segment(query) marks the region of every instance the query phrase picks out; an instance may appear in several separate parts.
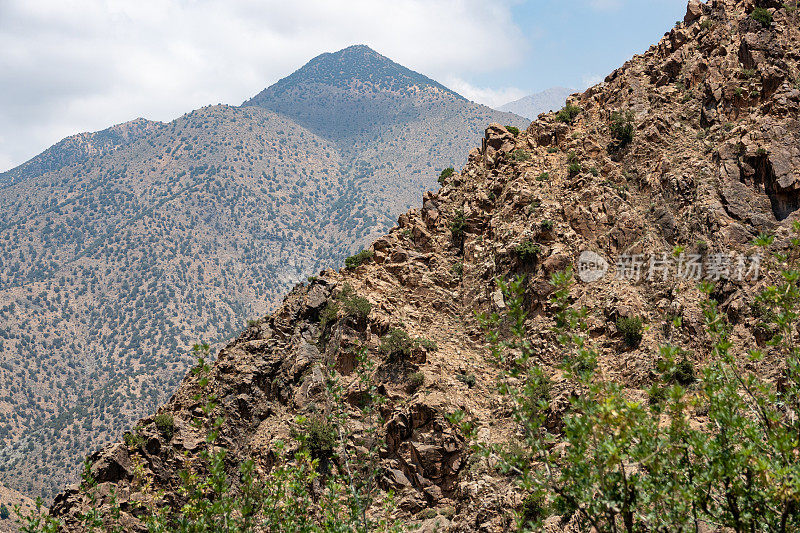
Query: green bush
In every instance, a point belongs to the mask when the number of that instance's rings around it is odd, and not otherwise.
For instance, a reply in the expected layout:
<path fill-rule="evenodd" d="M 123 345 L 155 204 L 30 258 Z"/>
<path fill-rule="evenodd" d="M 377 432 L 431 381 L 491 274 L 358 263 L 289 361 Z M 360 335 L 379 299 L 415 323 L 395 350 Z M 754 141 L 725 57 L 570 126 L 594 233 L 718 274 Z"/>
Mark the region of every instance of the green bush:
<path fill-rule="evenodd" d="M 516 246 L 514 250 L 519 259 L 524 263 L 529 263 L 534 262 L 541 252 L 541 249 L 539 245 L 533 241 L 528 240 Z"/>
<path fill-rule="evenodd" d="M 705 19 L 707 20 L 702 21 L 700 25 L 700 29 L 702 30 L 706 30 L 712 28 L 714 24 L 713 23 L 710 19 Z"/>
<path fill-rule="evenodd" d="M 338 318 L 339 309 L 339 305 L 337 301 L 328 300 L 320 313 L 320 327 L 324 331 L 328 324 L 335 322 Z"/>
<path fill-rule="evenodd" d="M 371 310 L 371 304 L 367 298 L 357 295 L 352 287 L 349 283 L 345 283 L 339 295 L 339 300 L 341 303 L 346 317 L 351 318 L 359 322 L 363 322 L 367 317 Z"/>
<path fill-rule="evenodd" d="M 619 317 L 616 322 L 617 328 L 622 335 L 627 345 L 633 348 L 637 347 L 641 342 L 643 335 L 643 321 L 641 317 L 636 316 L 634 317 Z"/>
<path fill-rule="evenodd" d="M 362 250 L 362 251 L 350 257 L 346 258 L 345 263 L 346 268 L 350 269 L 354 269 L 372 259 L 374 252 L 371 250 Z"/>
<path fill-rule="evenodd" d="M 463 270 L 464 272 L 463 262 L 457 262 L 452 265 L 451 270 L 452 275 L 459 280 L 463 278 Z"/>
<path fill-rule="evenodd" d="M 175 428 L 173 413 L 165 412 L 157 414 L 154 418 L 154 423 L 161 434 L 168 440 L 172 438 Z"/>
<path fill-rule="evenodd" d="M 466 387 L 473 388 L 476 384 L 477 380 L 475 375 L 470 373 L 471 374 L 457 374 L 455 378 L 461 382 L 468 386 Z"/>
<path fill-rule="evenodd" d="M 513 126 L 507 125 L 506 128 L 506 130 L 510 132 L 512 135 L 517 136 L 519 133 L 520 132 L 519 128 Z"/>
<path fill-rule="evenodd" d="M 567 156 L 568 164 L 568 170 L 569 174 L 573 176 L 581 172 L 582 166 L 580 161 L 575 151 L 570 151 Z"/>
<path fill-rule="evenodd" d="M 751 12 L 750 17 L 754 20 L 760 23 L 763 27 L 770 27 L 773 21 L 773 16 L 771 12 L 765 8 L 757 7 Z"/>
<path fill-rule="evenodd" d="M 301 430 L 305 432 L 304 441 L 308 448 L 312 458 L 322 460 L 329 460 L 333 455 L 336 442 L 336 433 L 335 428 L 324 416 L 315 416 L 306 420 Z"/>
<path fill-rule="evenodd" d="M 443 186 L 446 180 L 452 176 L 455 172 L 454 168 L 453 167 L 449 167 L 443 170 L 442 170 L 438 178 L 438 183 Z"/>
<path fill-rule="evenodd" d="M 682 386 L 688 386 L 696 381 L 694 370 L 694 365 L 691 361 L 684 357 L 681 361 L 678 362 L 670 378 Z"/>
<path fill-rule="evenodd" d="M 511 154 L 514 161 L 522 162 L 527 161 L 531 159 L 531 155 L 527 150 L 521 149 L 516 149 Z"/>
<path fill-rule="evenodd" d="M 632 111 L 629 110 L 625 111 L 616 111 L 612 112 L 610 129 L 615 139 L 623 146 L 629 143 L 633 140 L 635 127 L 633 123 L 634 115 Z"/>
<path fill-rule="evenodd" d="M 410 336 L 406 331 L 400 328 L 393 328 L 389 333 L 381 338 L 379 350 L 386 355 L 389 361 L 398 361 L 410 358 L 414 350 L 421 348 L 431 352 L 438 351 L 438 346 L 434 341 L 420 337 L 415 338 Z"/>
<path fill-rule="evenodd" d="M 449 227 L 453 242 L 459 245 L 463 242 L 466 225 L 466 219 L 462 210 L 457 210 Z"/>
<path fill-rule="evenodd" d="M 545 232 L 549 232 L 553 229 L 554 225 L 554 223 L 550 220 L 546 220 L 541 221 L 540 226 L 541 230 Z"/>
<path fill-rule="evenodd" d="M 0 507 L 0 518 L 1 520 L 5 520 L 9 518 L 10 516 L 10 512 L 8 508 L 5 504 L 1 504 Z"/>
<path fill-rule="evenodd" d="M 145 442 L 144 436 L 140 433 L 140 429 L 138 426 L 132 431 L 126 432 L 123 436 L 123 440 L 127 446 L 131 449 L 135 449 L 141 447 Z"/>
<path fill-rule="evenodd" d="M 536 177 L 536 180 L 541 182 L 548 181 L 550 178 L 550 176 L 548 172 L 543 172 Z"/>
<path fill-rule="evenodd" d="M 394 328 L 386 335 L 381 338 L 380 345 L 380 350 L 392 361 L 396 361 L 410 358 L 412 352 L 415 347 L 415 343 L 405 330 L 398 328 Z"/>
<path fill-rule="evenodd" d="M 425 381 L 425 375 L 421 372 L 415 372 L 410 374 L 408 378 L 408 390 L 413 393 L 419 389 L 423 385 Z"/>
<path fill-rule="evenodd" d="M 532 492 L 525 497 L 522 503 L 520 511 L 520 515 L 524 524 L 534 524 L 543 518 L 546 512 L 544 496 L 538 492 Z"/>
<path fill-rule="evenodd" d="M 556 120 L 560 122 L 569 123 L 571 124 L 577 116 L 581 113 L 582 109 L 579 107 L 568 103 L 565 107 L 556 114 Z"/>

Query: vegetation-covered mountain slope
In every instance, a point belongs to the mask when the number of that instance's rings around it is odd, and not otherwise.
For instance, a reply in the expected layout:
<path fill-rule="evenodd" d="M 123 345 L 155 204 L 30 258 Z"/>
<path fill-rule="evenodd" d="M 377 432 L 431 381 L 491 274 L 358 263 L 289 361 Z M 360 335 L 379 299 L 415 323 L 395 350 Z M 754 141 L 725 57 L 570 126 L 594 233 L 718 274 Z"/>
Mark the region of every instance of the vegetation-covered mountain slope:
<path fill-rule="evenodd" d="M 99 156 L 129 144 L 163 125 L 162 123 L 150 121 L 142 118 L 138 118 L 131 121 L 113 126 L 102 131 L 82 133 L 67 137 L 25 163 L 6 172 L 0 173 L 0 187 L 26 178 L 37 177 L 48 172 L 56 171 L 64 167 Z"/>
<path fill-rule="evenodd" d="M 761 275 L 720 271 L 713 258 L 760 254 L 753 242 L 761 234 L 774 235 L 773 251 L 788 251 L 800 201 L 799 54 L 798 12 L 775 2 L 715 0 L 707 4 L 692 0 L 685 19 L 655 45 L 608 76 L 604 82 L 575 97 L 563 111 L 544 116 L 518 135 L 497 124 L 488 128 L 481 148 L 472 151 L 464 170 L 447 178 L 439 192 L 425 194 L 422 206 L 401 216 L 396 226 L 371 245 L 372 256 L 339 272 L 328 270 L 291 291 L 277 311 L 249 325 L 208 370 L 190 373 L 157 415 L 171 419 L 169 432 L 150 415 L 130 430 L 130 438 L 99 451 L 89 459 L 97 487 L 71 488 L 57 497 L 51 513 L 69 529 L 77 529 L 91 489 L 99 491 L 101 509 L 110 509 L 109 489 L 122 496 L 121 519 L 131 531 L 141 527 L 151 506 L 178 509 L 187 500 L 178 471 L 205 472 L 206 437 L 217 419 L 221 425 L 214 446 L 228 451 L 220 468 L 236 481 L 238 466 L 251 459 L 258 475 L 267 476 L 302 447 L 331 452 L 334 471 L 347 470 L 347 457 L 378 457 L 381 489 L 395 491 L 394 517 L 430 530 L 508 531 L 517 512 L 539 517 L 543 505 L 518 483 L 530 441 L 519 424 L 519 409 L 497 389 L 499 372 L 523 363 L 513 351 L 500 369 L 492 360 L 475 312 L 506 312 L 513 304 L 496 280 L 523 274 L 524 348 L 551 383 L 546 391 L 527 409 L 540 410 L 553 437 L 551 457 L 569 456 L 564 423 L 583 419 L 572 409 L 591 389 L 562 369 L 567 352 L 555 330 L 559 300 L 576 309 L 586 306 L 585 331 L 596 355 L 595 379 L 623 399 L 600 404 L 599 435 L 604 426 L 631 434 L 625 415 L 655 413 L 661 376 L 658 347 L 669 342 L 683 353 L 681 383 L 687 383 L 689 397 L 680 409 L 689 426 L 725 436 L 713 421 L 719 407 L 701 401 L 709 380 L 723 379 L 699 369 L 720 362 L 721 349 L 707 329 L 726 324 L 725 363 L 787 395 L 787 376 L 798 378 L 763 324 L 768 314 L 757 294 L 770 284 L 784 282 L 767 268 L 774 259 L 765 256 Z M 668 493 L 688 506 L 680 518 L 699 531 L 768 530 L 766 517 L 785 510 L 784 525 L 796 523 L 790 472 L 764 470 L 757 459 L 750 463 L 711 463 L 737 469 L 727 480 L 750 496 L 779 487 L 776 507 L 734 514 L 740 494 L 722 483 L 708 488 L 709 500 L 681 500 L 683 493 Z M 659 502 L 606 493 L 595 486 L 587 488 L 586 499 L 548 511 L 547 531 L 590 531 L 583 509 L 617 500 L 597 524 L 617 514 L 619 521 L 598 531 L 633 531 L 646 520 L 672 519 L 678 508 L 642 515 L 623 514 L 631 508 L 657 510 Z M 666 260 L 699 253 L 721 314 L 710 325 L 697 279 L 676 274 L 634 277 L 615 264 L 620 256 L 652 256 Z M 574 264 L 589 249 L 612 265 L 604 279 L 574 284 L 568 297 L 555 295 L 550 276 Z M 603 465 L 592 464 L 583 480 L 620 486 L 626 467 L 634 477 L 648 473 L 620 460 L 620 448 L 597 451 L 609 461 L 606 476 L 592 477 Z M 470 452 L 470 445 L 510 444 L 521 461 L 503 470 L 497 452 L 486 458 Z M 385 422 L 374 425 L 361 414 L 368 389 L 387 398 L 379 408 Z M 297 416 L 330 421 L 337 426 L 326 448 L 313 438 L 323 434 Z M 679 473 L 719 458 L 700 455 L 669 471 Z M 466 435 L 447 415 L 461 411 L 475 431 Z M 790 408 L 767 425 L 768 430 L 798 420 Z M 507 387 L 522 389 L 527 374 L 504 377 Z M 341 385 L 344 405 L 332 400 L 330 382 Z M 763 359 L 747 357 L 753 347 L 762 350 Z M 797 470 L 796 452 L 783 457 Z M 513 324 L 497 331 L 508 341 Z M 743 421 L 729 419 L 731 432 Z M 796 336 L 796 320 L 785 330 Z"/>
<path fill-rule="evenodd" d="M 188 348 L 199 339 L 217 342 L 230 338 L 248 319 L 271 310 L 289 285 L 326 266 L 335 265 L 383 233 L 426 190 L 434 187 L 438 171 L 459 161 L 479 136 L 471 133 L 492 120 L 523 119 L 481 108 L 431 83 L 436 93 L 411 83 L 422 76 L 404 69 L 414 79 L 399 78 L 393 87 L 426 94 L 412 119 L 397 116 L 370 140 L 357 153 L 284 115 L 259 106 L 210 106 L 192 112 L 164 125 L 138 120 L 102 132 L 71 137 L 8 174 L 10 182 L 0 190 L 0 456 L 0 478 L 6 485 L 29 494 L 49 496 L 77 475 L 80 458 L 101 443 L 119 437 L 121 430 L 165 400 L 189 366 Z M 293 77 L 294 98 L 315 98 L 323 83 L 311 77 L 304 97 L 304 75 Z M 366 77 L 375 66 L 362 55 L 334 54 Z M 361 92 L 336 90 L 340 101 L 361 99 Z M 331 110 L 331 120 L 348 110 Z M 412 96 L 394 100 L 399 106 Z M 373 96 L 389 89 L 379 86 Z"/>

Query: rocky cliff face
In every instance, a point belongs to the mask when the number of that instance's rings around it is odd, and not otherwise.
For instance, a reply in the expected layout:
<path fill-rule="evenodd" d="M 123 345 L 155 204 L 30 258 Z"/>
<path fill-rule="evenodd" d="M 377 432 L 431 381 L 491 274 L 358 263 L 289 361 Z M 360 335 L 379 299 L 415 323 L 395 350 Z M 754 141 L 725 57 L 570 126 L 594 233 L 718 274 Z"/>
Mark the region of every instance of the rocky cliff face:
<path fill-rule="evenodd" d="M 720 277 L 715 295 L 733 325 L 734 350 L 760 343 L 750 305 L 759 282 L 751 271 L 740 276 L 711 267 L 711 258 L 726 254 L 752 255 L 751 239 L 769 230 L 784 244 L 800 203 L 800 165 L 798 15 L 776 2 L 760 2 L 772 15 L 771 25 L 752 20 L 753 1 L 717 0 L 704 4 L 692 0 L 685 19 L 661 41 L 570 102 L 582 110 L 575 117 L 547 115 L 516 136 L 498 124 L 488 127 L 481 149 L 474 149 L 464 170 L 450 177 L 438 192 L 425 194 L 422 207 L 402 215 L 390 233 L 373 243 L 374 260 L 352 270 L 322 272 L 314 281 L 296 287 L 276 312 L 256 322 L 219 353 L 208 386 L 220 399 L 220 413 L 226 417 L 221 439 L 235 462 L 250 457 L 266 472 L 273 464 L 272 443 L 288 437 L 292 416 L 325 407 L 321 362 L 333 361 L 354 402 L 360 387 L 352 371 L 355 345 L 365 345 L 377 365 L 372 378 L 389 399 L 384 409 L 383 487 L 396 490 L 400 517 L 418 523 L 438 514 L 439 523 L 458 531 L 505 531 L 511 524 L 510 514 L 522 501 L 513 483 L 471 455 L 458 432 L 444 416 L 458 408 L 477 421 L 480 441 L 505 441 L 515 432 L 508 408 L 494 390 L 494 375 L 474 313 L 506 307 L 494 279 L 524 273 L 532 341 L 544 366 L 556 366 L 562 354 L 551 330 L 549 274 L 577 264 L 581 251 L 592 250 L 612 266 L 604 278 L 576 286 L 575 301 L 589 307 L 589 331 L 600 351 L 599 367 L 605 376 L 622 384 L 631 398 L 643 398 L 653 379 L 655 347 L 669 335 L 699 362 L 708 357 L 695 279 L 649 276 L 646 264 L 638 282 L 617 258 L 669 254 L 678 246 L 704 257 L 705 276 Z M 162 410 L 175 414 L 176 432 L 167 440 L 154 428 L 152 416 L 140 422 L 143 444 L 133 447 L 119 443 L 94 454 L 92 468 L 102 487 L 114 487 L 124 503 L 136 498 L 142 476 L 165 491 L 166 504 L 179 503 L 177 471 L 196 458 L 204 442 L 189 420 L 198 414 L 198 378 L 189 375 Z M 439 350 L 420 349 L 406 367 L 396 368 L 378 350 L 380 337 L 396 326 L 436 342 Z M 320 320 L 320 312 L 346 283 L 372 303 L 366 322 Z M 635 314 L 648 324 L 639 348 L 626 348 L 614 320 Z M 89 502 L 74 488 L 58 496 L 51 512 L 69 522 Z M 551 411 L 562 412 L 572 389 L 554 370 Z M 424 386 L 410 393 L 407 376 L 417 370 L 425 376 Z M 132 529 L 139 523 L 132 506 L 122 505 Z M 753 369 L 769 378 L 777 371 L 766 363 Z M 673 316 L 683 317 L 680 331 L 667 330 Z"/>

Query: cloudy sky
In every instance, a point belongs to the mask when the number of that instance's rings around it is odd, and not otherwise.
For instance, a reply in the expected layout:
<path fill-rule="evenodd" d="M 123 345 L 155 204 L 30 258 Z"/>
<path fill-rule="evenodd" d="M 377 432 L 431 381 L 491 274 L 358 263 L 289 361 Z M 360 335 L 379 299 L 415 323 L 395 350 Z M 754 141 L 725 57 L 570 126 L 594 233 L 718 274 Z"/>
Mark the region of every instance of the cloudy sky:
<path fill-rule="evenodd" d="M 551 86 L 564 86 L 580 89 L 597 82 L 632 55 L 644 51 L 685 14 L 686 0 L 291 0 L 25 0 L 0 0 L 0 172 L 18 165 L 64 137 L 82 131 L 94 131 L 141 116 L 162 122 L 207 104 L 226 103 L 236 105 L 296 69 L 317 54 L 365 43 L 388 57 L 441 82 L 475 101 L 495 106 Z"/>

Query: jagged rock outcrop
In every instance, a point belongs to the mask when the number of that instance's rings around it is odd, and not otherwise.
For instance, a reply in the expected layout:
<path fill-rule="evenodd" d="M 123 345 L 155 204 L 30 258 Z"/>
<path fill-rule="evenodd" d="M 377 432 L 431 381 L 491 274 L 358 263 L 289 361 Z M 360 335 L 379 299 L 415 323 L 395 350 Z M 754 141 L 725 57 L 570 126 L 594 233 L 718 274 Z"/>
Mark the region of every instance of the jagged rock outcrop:
<path fill-rule="evenodd" d="M 582 252 L 590 249 L 612 267 L 622 254 L 670 254 L 676 246 L 697 254 L 752 254 L 751 240 L 762 231 L 771 231 L 784 243 L 800 206 L 797 111 L 800 101 L 798 78 L 800 33 L 792 12 L 768 2 L 774 22 L 767 28 L 748 17 L 756 2 L 719 0 L 704 4 L 691 0 L 685 20 L 652 47 L 570 102 L 582 109 L 570 124 L 546 114 L 517 136 L 496 123 L 488 127 L 482 147 L 472 152 L 464 170 L 450 177 L 438 192 L 426 194 L 421 208 L 403 214 L 389 234 L 372 244 L 373 260 L 352 270 L 322 272 L 318 278 L 291 291 L 278 311 L 250 327 L 220 353 L 211 373 L 209 388 L 218 395 L 226 419 L 221 440 L 235 459 L 253 458 L 265 472 L 276 461 L 270 443 L 288 435 L 292 416 L 323 404 L 320 362 L 333 356 L 347 390 L 358 393 L 351 346 L 363 344 L 377 364 L 373 379 L 387 397 L 381 454 L 385 487 L 397 490 L 399 515 L 410 521 L 422 521 L 430 512 L 444 514 L 452 531 L 505 531 L 523 496 L 512 482 L 469 453 L 465 442 L 444 416 L 455 409 L 464 410 L 478 425 L 478 438 L 487 442 L 506 441 L 515 434 L 508 408 L 494 391 L 493 370 L 474 313 L 502 309 L 505 305 L 494 278 L 525 273 L 533 344 L 544 365 L 555 367 L 562 355 L 551 329 L 548 275 L 576 263 Z M 643 275 L 638 281 L 627 279 L 614 267 L 604 278 L 576 286 L 575 300 L 589 308 L 589 330 L 601 354 L 599 365 L 606 377 L 623 384 L 631 398 L 643 398 L 654 377 L 654 348 L 668 336 L 688 349 L 698 362 L 707 356 L 695 279 Z M 166 505 L 178 503 L 176 469 L 196 456 L 202 440 L 188 420 L 198 415 L 197 378 L 189 375 L 163 410 L 174 413 L 177 431 L 170 441 L 160 437 L 148 418 L 142 421 L 145 443 L 132 451 L 113 445 L 92 457 L 97 473 L 126 497 L 137 490 L 126 454 L 135 456 L 153 483 L 166 490 Z M 750 306 L 760 280 L 732 274 L 719 281 L 715 294 L 734 326 L 734 352 L 759 342 Z M 396 326 L 437 342 L 439 350 L 423 351 L 405 371 L 422 371 L 426 384 L 410 393 L 404 378 L 386 370 L 388 363 L 378 349 L 380 337 Z M 371 312 L 363 324 L 339 318 L 327 343 L 321 343 L 320 311 L 346 283 L 371 302 Z M 638 349 L 625 347 L 614 320 L 635 314 L 650 324 Z M 69 521 L 86 503 L 75 489 L 59 495 L 51 512 Z M 571 392 L 569 383 L 554 373 L 552 412 L 555 426 Z M 535 244 L 535 259 L 521 257 L 518 245 Z M 622 128 L 628 110 L 634 137 L 626 141 Z M 683 317 L 683 329 L 667 331 L 673 316 Z M 776 371 L 765 363 L 753 368 L 770 378 Z M 550 525 L 554 532 L 564 527 L 555 518 Z M 474 375 L 474 386 L 457 377 Z"/>

